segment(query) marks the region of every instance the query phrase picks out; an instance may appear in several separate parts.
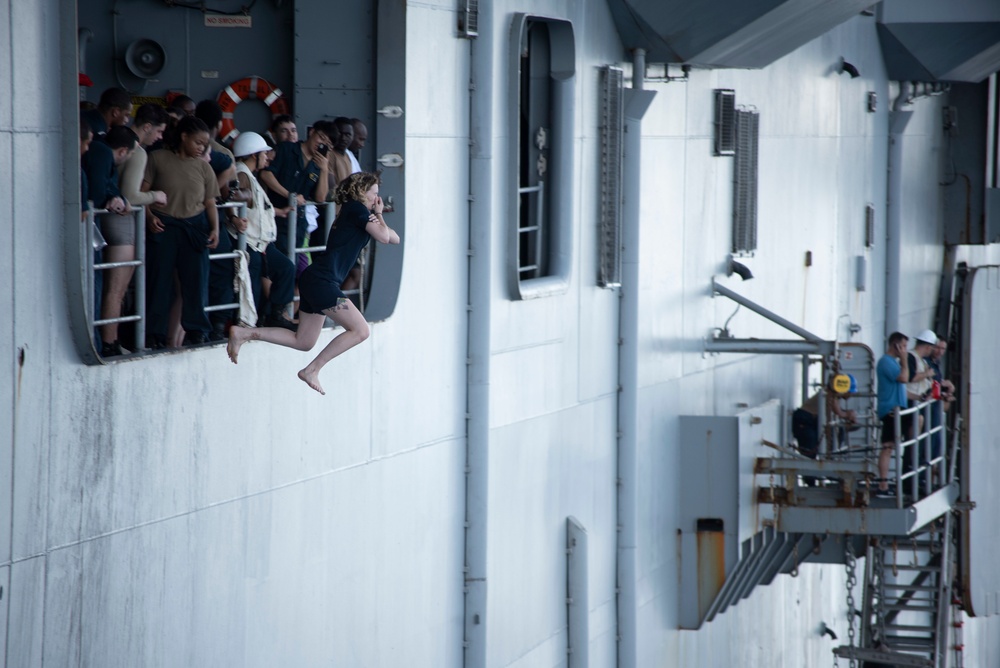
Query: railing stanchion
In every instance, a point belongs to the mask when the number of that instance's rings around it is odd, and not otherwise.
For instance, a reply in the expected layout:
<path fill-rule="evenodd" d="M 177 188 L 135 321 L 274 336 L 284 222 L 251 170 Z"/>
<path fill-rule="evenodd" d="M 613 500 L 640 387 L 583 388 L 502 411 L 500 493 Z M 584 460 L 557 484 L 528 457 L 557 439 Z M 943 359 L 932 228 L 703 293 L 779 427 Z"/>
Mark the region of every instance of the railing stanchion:
<path fill-rule="evenodd" d="M 146 212 L 145 207 L 135 208 L 136 234 L 136 259 L 139 263 L 135 270 L 135 299 L 136 313 L 139 317 L 135 327 L 135 346 L 138 351 L 146 349 L 146 276 L 147 267 L 146 260 Z"/>
<path fill-rule="evenodd" d="M 895 424 L 895 448 L 896 470 L 896 502 L 897 508 L 902 508 L 902 481 L 903 463 L 905 455 L 903 451 L 902 430 L 902 421 L 899 407 L 893 408 L 893 417 Z"/>

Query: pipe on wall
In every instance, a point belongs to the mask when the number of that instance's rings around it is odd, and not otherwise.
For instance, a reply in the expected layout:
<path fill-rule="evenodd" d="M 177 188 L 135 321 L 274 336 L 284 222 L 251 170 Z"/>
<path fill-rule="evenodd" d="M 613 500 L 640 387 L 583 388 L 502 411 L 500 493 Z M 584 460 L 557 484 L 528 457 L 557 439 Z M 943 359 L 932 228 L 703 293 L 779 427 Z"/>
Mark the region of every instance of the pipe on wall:
<path fill-rule="evenodd" d="M 885 320 L 884 340 L 900 327 L 900 282 L 902 239 L 902 140 L 904 132 L 913 112 L 903 108 L 910 105 L 914 97 L 912 85 L 908 82 L 901 82 L 899 93 L 889 113 L 889 145 L 887 175 L 887 198 Z"/>
<path fill-rule="evenodd" d="M 633 53 L 632 88 L 624 90 L 624 123 L 622 181 L 622 275 L 619 310 L 619 377 L 617 478 L 618 482 L 617 511 L 617 582 L 618 668 L 633 668 L 637 667 L 637 604 L 636 587 L 637 577 L 636 554 L 637 545 L 638 445 L 638 373 L 640 217 L 640 195 L 641 121 L 656 92 L 642 90 L 645 67 L 645 50 L 638 48 Z"/>
<path fill-rule="evenodd" d="M 479 28 L 478 37 L 470 40 L 469 146 L 468 282 L 466 469 L 465 530 L 463 664 L 468 668 L 484 668 L 487 664 L 487 550 L 490 374 L 491 335 L 492 212 L 493 174 L 492 166 L 493 132 L 494 39 L 491 2 L 481 0 L 478 8 Z"/>

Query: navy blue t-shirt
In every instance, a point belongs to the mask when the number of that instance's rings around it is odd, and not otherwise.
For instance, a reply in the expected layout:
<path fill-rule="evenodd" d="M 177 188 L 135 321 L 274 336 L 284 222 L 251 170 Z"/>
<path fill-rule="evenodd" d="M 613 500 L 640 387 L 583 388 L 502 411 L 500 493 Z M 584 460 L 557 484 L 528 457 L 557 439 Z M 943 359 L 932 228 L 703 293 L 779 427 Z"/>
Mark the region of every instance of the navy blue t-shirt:
<path fill-rule="evenodd" d="M 118 184 L 118 174 L 114 159 L 113 150 L 102 141 L 98 140 L 92 142 L 87 152 L 82 156 L 81 163 L 87 178 L 88 191 L 87 198 L 92 201 L 97 208 L 104 208 L 110 199 L 121 196 Z"/>
<path fill-rule="evenodd" d="M 351 199 L 342 205 L 341 209 L 329 232 L 325 253 L 313 256 L 313 267 L 327 275 L 337 284 L 342 283 L 354 265 L 362 249 L 367 245 L 371 238 L 366 229 L 370 213 L 363 203 Z"/>
<path fill-rule="evenodd" d="M 315 190 L 321 174 L 320 168 L 312 161 L 306 162 L 299 143 L 291 142 L 281 142 L 275 148 L 275 158 L 265 169 L 272 172 L 277 180 L 288 192 L 301 194 L 308 200 L 315 200 Z M 295 224 L 295 247 L 303 247 L 307 231 L 306 206 L 298 206 Z M 286 243 L 288 224 L 287 216 L 275 216 L 278 233 L 276 246 L 282 253 L 287 252 Z M 268 188 L 267 193 L 273 205 L 277 208 L 289 207 L 288 197 L 280 195 Z"/>
<path fill-rule="evenodd" d="M 81 119 L 87 122 L 96 138 L 105 134 L 108 130 L 107 123 L 98 109 L 94 108 L 93 109 L 85 110 L 80 113 Z"/>

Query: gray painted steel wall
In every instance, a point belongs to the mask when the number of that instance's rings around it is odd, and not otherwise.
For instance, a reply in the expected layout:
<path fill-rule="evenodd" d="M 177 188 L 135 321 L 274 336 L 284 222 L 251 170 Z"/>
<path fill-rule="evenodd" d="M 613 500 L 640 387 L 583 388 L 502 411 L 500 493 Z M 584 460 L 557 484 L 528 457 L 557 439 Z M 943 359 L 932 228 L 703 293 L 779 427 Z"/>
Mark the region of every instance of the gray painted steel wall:
<path fill-rule="evenodd" d="M 187 665 L 260 665 L 459 666 L 461 661 L 467 214 L 467 43 L 457 37 L 454 2 L 434 0 L 407 5 L 406 191 L 411 219 L 398 305 L 366 343 L 329 366 L 326 398 L 306 390 L 294 374 L 308 356 L 253 342 L 234 368 L 219 347 L 104 367 L 84 367 L 70 342 L 66 279 L 52 264 L 52 245 L 68 223 L 46 177 L 77 168 L 59 158 L 62 140 L 60 80 L 76 73 L 59 71 L 57 16 L 72 2 L 0 0 L 0 76 L 15 94 L 0 97 L 0 310 L 13 316 L 3 320 L 0 440 L 0 611 L 6 666 Z M 781 578 L 697 632 L 678 632 L 679 415 L 734 414 L 740 405 L 799 396 L 798 370 L 788 358 L 703 355 L 701 341 L 732 314 L 732 302 L 711 298 L 711 276 L 722 273 L 729 245 L 731 161 L 712 156 L 712 88 L 727 87 L 761 111 L 759 251 L 749 262 L 756 276 L 740 292 L 821 336 L 846 338 L 847 320 L 862 324 L 860 341 L 881 348 L 884 242 L 864 251 L 864 204 L 874 202 L 878 235 L 885 231 L 886 107 L 866 112 L 867 91 L 890 97 L 871 20 L 860 16 L 761 71 L 693 71 L 687 83 L 651 84 L 658 94 L 644 121 L 640 392 L 639 665 L 826 666 L 832 643 L 818 633 L 821 620 L 843 632 L 843 569 L 805 565 L 799 579 Z M 490 483 L 488 658 L 491 666 L 556 666 L 566 664 L 565 519 L 572 514 L 588 529 L 590 665 L 615 665 L 615 440 L 617 293 L 595 287 L 598 201 L 598 67 L 621 59 L 621 47 L 603 3 L 496 2 L 495 43 L 502 48 L 512 11 L 530 11 L 573 20 L 578 45 L 574 214 L 577 224 L 569 290 L 558 296 L 516 303 L 503 297 L 507 258 L 500 224 L 495 233 Z M 902 308 L 907 332 L 929 326 L 941 262 L 938 101 L 917 104 L 908 130 Z M 994 665 L 1000 656 L 995 621 L 966 623 L 967 665 Z M 495 163 L 506 164 L 505 58 L 495 58 Z M 775 326 L 741 311 L 729 325 L 737 336 L 773 337 Z M 869 254 L 867 292 L 854 292 L 854 256 Z M 851 81 L 831 69 L 847 53 L 865 76 Z M 497 168 L 497 192 L 514 187 Z M 513 219 L 498 196 L 497 221 Z"/>

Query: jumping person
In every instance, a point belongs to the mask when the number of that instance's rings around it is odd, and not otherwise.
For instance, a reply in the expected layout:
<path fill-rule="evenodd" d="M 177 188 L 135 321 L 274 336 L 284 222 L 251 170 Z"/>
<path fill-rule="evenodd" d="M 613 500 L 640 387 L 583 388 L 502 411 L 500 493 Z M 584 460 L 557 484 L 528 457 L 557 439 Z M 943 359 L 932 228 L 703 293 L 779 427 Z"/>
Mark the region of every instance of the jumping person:
<path fill-rule="evenodd" d="M 272 327 L 256 328 L 231 327 L 227 352 L 233 363 L 237 363 L 240 347 L 248 340 L 261 340 L 304 351 L 310 350 L 315 346 L 327 316 L 344 329 L 303 369 L 298 372 L 298 377 L 321 394 L 325 394 L 318 377 L 321 370 L 330 360 L 365 340 L 369 334 L 368 324 L 358 309 L 343 293 L 340 286 L 362 250 L 372 237 L 382 243 L 398 244 L 400 240 L 396 232 L 387 226 L 382 215 L 384 204 L 378 193 L 378 175 L 363 172 L 351 175 L 338 185 L 335 200 L 342 207 L 330 230 L 325 253 L 314 257 L 314 261 L 301 275 L 299 283 L 301 299 L 298 331 Z"/>

